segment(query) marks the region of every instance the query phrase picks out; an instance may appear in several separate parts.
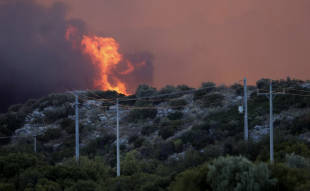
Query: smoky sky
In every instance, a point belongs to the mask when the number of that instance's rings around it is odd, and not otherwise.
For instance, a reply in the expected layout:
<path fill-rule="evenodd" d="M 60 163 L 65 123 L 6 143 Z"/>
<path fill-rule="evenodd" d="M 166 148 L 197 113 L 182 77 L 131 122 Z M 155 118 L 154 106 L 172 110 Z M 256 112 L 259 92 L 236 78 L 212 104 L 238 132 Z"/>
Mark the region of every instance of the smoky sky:
<path fill-rule="evenodd" d="M 60 2 L 54 2 L 51 6 L 46 7 L 32 0 L 24 0 L 4 1 L 0 0 L 0 91 L 1 103 L 0 112 L 6 112 L 8 107 L 13 104 L 23 103 L 29 99 L 33 99 L 42 97 L 52 93 L 63 93 L 68 89 L 93 89 L 93 81 L 98 73 L 91 62 L 91 58 L 80 50 L 72 48 L 72 44 L 64 39 L 68 24 L 78 29 L 80 35 L 89 34 L 86 23 L 81 19 L 67 19 L 68 6 Z M 137 80 L 133 77 L 128 77 L 131 81 L 129 85 L 137 85 Z M 147 76 L 145 81 L 152 83 Z M 152 65 L 150 60 L 148 66 Z M 141 53 L 142 57 L 146 53 Z M 151 74 L 152 70 L 147 73 Z"/>
<path fill-rule="evenodd" d="M 257 80 L 263 78 L 269 78 L 278 79 L 287 77 L 305 79 L 309 78 L 310 64 L 310 0 L 304 0 L 112 0 L 59 0 L 71 7 L 68 18 L 81 18 L 85 20 L 92 31 L 96 34 L 103 33 L 114 38 L 121 44 L 123 49 L 130 50 L 148 50 L 155 56 L 154 65 L 154 85 L 159 88 L 168 84 L 177 85 L 182 83 L 197 87 L 204 81 L 213 81 L 218 84 L 239 80 L 246 77 L 249 83 L 254 85 Z M 48 7 L 54 0 L 39 1 Z"/>
<path fill-rule="evenodd" d="M 155 59 L 153 55 L 150 52 L 146 51 L 141 51 L 137 52 L 131 53 L 126 53 L 122 56 L 124 56 L 123 61 L 118 64 L 115 70 L 112 71 L 113 75 L 114 75 L 123 82 L 127 83 L 127 89 L 130 93 L 134 94 L 136 91 L 138 85 L 141 84 L 147 84 L 151 86 L 154 85 L 154 68 L 153 63 Z M 126 75 L 122 75 L 118 72 L 121 71 L 125 71 L 127 67 L 127 62 L 125 61 L 130 61 L 130 63 L 134 66 L 134 70 L 130 73 Z M 143 61 L 146 65 L 140 66 Z"/>
<path fill-rule="evenodd" d="M 94 69 L 90 63 L 90 59 L 73 49 L 70 44 L 63 38 L 68 24 L 74 25 L 83 33 L 86 29 L 86 24 L 82 20 L 74 19 L 65 21 L 66 10 L 66 6 L 61 3 L 56 3 L 49 8 L 44 7 L 31 0 L 19 0 L 17 1 L 6 1 L 8 2 L 0 5 L 0 80 L 1 112 L 5 112 L 10 105 L 24 102 L 29 99 L 42 97 L 54 92 L 64 93 L 66 89 L 77 89 L 81 88 L 92 87 Z"/>

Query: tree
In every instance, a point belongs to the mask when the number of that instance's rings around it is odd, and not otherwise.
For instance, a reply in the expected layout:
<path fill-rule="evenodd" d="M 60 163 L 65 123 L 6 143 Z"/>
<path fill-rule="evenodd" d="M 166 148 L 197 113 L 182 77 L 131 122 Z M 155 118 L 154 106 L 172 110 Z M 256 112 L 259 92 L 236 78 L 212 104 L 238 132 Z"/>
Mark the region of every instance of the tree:
<path fill-rule="evenodd" d="M 221 157 L 215 160 L 208 166 L 209 170 L 207 178 L 207 182 L 210 184 L 213 191 L 232 190 L 237 191 L 241 191 L 245 190 L 249 191 L 272 190 L 275 188 L 277 181 L 276 179 L 271 179 L 269 170 L 266 163 L 261 163 L 257 165 L 252 164 L 249 160 L 243 157 L 239 156 L 240 157 Z"/>

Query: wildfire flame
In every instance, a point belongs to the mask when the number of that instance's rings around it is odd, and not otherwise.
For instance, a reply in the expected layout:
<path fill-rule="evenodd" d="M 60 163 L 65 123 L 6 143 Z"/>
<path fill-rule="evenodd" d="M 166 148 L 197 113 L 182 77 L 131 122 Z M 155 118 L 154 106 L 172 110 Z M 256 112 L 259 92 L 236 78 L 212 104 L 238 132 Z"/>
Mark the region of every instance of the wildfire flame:
<path fill-rule="evenodd" d="M 126 71 L 122 72 L 120 72 L 120 74 L 125 75 L 132 72 L 134 69 L 133 65 L 128 61 L 127 60 L 127 65 L 128 69 Z"/>
<path fill-rule="evenodd" d="M 94 86 L 99 88 L 103 90 L 114 90 L 125 95 L 129 95 L 126 88 L 127 84 L 125 82 L 121 82 L 118 78 L 111 73 L 111 69 L 115 68 L 118 63 L 123 60 L 123 56 L 118 52 L 119 44 L 112 38 L 106 38 L 100 37 L 93 35 L 83 35 L 83 38 L 81 42 L 82 47 L 82 52 L 91 56 L 92 62 L 98 69 L 100 74 L 100 78 L 94 80 Z M 71 37 L 79 33 L 77 29 L 69 25 L 67 31 L 65 35 L 66 40 L 69 41 Z M 128 74 L 134 71 L 134 66 L 127 59 L 127 70 L 123 71 L 118 74 L 124 75 Z M 141 63 L 137 64 L 138 68 L 146 65 L 145 60 Z M 76 49 L 76 42 L 73 40 L 71 40 L 72 46 Z M 115 85 L 112 85 L 109 81 L 109 77 L 113 80 Z"/>

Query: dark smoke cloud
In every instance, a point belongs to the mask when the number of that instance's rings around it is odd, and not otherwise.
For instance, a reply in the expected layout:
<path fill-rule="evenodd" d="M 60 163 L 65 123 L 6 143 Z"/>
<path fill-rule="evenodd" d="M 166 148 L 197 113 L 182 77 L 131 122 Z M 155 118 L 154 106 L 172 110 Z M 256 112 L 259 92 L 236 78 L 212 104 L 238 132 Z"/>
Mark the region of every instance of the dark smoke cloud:
<path fill-rule="evenodd" d="M 86 33 L 86 24 L 81 20 L 75 19 L 65 20 L 67 8 L 63 3 L 54 3 L 53 7 L 47 8 L 31 0 L 18 0 L 16 1 L 10 1 L 0 4 L 0 91 L 1 103 L 0 112 L 6 112 L 8 107 L 13 104 L 22 103 L 31 98 L 37 98 L 48 95 L 49 93 L 56 92 L 64 93 L 66 89 L 74 89 L 92 88 L 95 71 L 89 58 L 77 50 L 72 48 L 70 42 L 65 41 L 64 37 L 68 24 L 74 25 L 82 33 Z"/>
<path fill-rule="evenodd" d="M 78 43 L 84 34 L 90 34 L 84 21 L 79 19 L 66 19 L 68 8 L 64 3 L 56 2 L 51 5 L 53 6 L 46 7 L 33 0 L 20 0 L 4 1 L 0 0 L 0 94 L 1 100 L 0 113 L 6 112 L 10 105 L 19 103 L 23 103 L 29 99 L 39 98 L 54 92 L 64 93 L 66 89 L 93 89 L 93 80 L 98 78 L 98 73 L 94 67 L 89 56 L 82 53 L 80 48 L 72 48 L 72 42 L 65 40 L 65 34 L 69 24 L 78 29 Z M 114 71 L 117 77 L 128 84 L 127 88 L 130 93 L 134 93 L 137 85 L 141 83 L 153 84 L 153 62 L 154 58 L 149 52 L 139 52 L 131 54 L 125 54 L 124 59 L 129 60 L 135 65 L 144 60 L 147 62 L 145 67 L 138 67 L 131 73 L 127 75 L 119 75 L 117 71 Z M 118 68 L 119 70 L 126 69 L 126 62 L 122 62 Z"/>

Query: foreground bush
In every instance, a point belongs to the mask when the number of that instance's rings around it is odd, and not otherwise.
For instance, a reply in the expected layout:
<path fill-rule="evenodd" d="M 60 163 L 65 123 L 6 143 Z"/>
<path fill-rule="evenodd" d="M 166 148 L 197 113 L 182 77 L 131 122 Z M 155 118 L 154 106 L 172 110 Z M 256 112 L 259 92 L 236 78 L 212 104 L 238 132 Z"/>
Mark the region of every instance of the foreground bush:
<path fill-rule="evenodd" d="M 290 154 L 292 155 L 286 155 L 286 164 L 292 168 L 300 168 L 310 170 L 310 165 L 309 160 L 304 158 L 304 157 L 297 155 L 295 155 L 295 153 Z"/>
<path fill-rule="evenodd" d="M 210 185 L 207 182 L 207 177 L 206 179 L 209 169 L 208 171 L 208 166 L 209 165 L 205 164 L 203 165 L 195 168 L 189 169 L 177 175 L 174 182 L 172 182 L 168 190 L 171 191 L 198 191 L 202 190 L 205 191 L 209 189 L 210 189 Z"/>
<path fill-rule="evenodd" d="M 252 164 L 249 160 L 243 157 L 239 156 L 240 157 L 221 157 L 215 160 L 208 166 L 209 170 L 207 178 L 207 182 L 211 185 L 212 191 L 234 190 L 235 191 L 258 191 L 262 190 L 263 191 L 272 190 L 276 187 L 277 181 L 276 179 L 271 179 L 269 170 L 267 164 L 263 163 L 256 165 Z"/>

